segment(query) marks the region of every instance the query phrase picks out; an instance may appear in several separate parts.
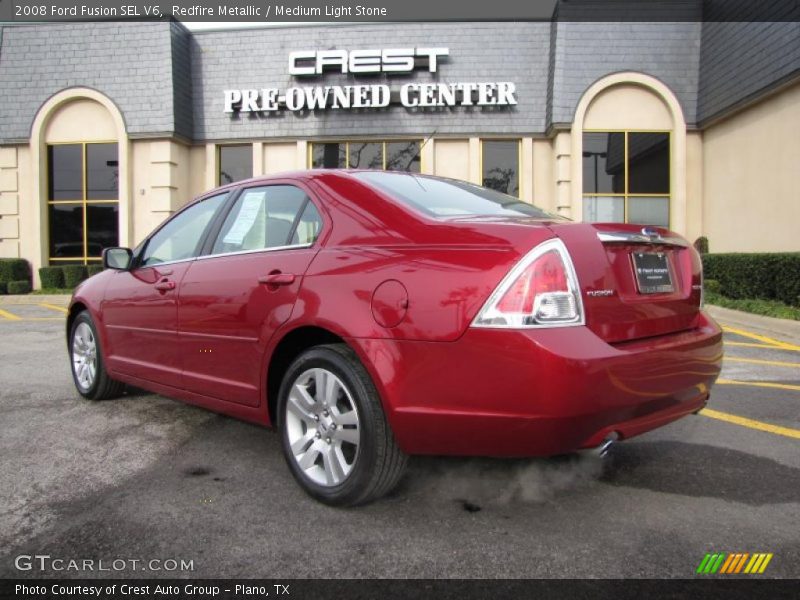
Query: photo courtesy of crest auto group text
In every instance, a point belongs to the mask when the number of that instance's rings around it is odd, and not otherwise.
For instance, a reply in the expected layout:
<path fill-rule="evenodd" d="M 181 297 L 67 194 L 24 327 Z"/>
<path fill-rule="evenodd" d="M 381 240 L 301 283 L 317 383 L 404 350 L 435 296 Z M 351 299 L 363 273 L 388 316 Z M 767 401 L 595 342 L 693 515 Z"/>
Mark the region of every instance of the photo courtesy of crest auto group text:
<path fill-rule="evenodd" d="M 733 0 L 514 0 L 377 4 L 197 0 L 167 4 L 81 0 L 52 3 L 0 0 L 0 513 L 0 599 L 344 598 L 625 597 L 789 598 L 800 576 L 800 189 L 800 3 Z"/>

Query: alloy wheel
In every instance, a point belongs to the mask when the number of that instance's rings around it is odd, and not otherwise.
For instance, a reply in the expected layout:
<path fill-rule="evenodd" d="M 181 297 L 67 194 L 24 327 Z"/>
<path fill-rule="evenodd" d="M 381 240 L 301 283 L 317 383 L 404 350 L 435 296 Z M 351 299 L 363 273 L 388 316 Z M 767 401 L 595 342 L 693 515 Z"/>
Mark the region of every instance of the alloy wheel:
<path fill-rule="evenodd" d="M 341 485 L 352 471 L 358 456 L 361 432 L 357 407 L 350 392 L 340 378 L 330 371 L 322 368 L 313 368 L 305 371 L 295 379 L 290 389 L 286 404 L 284 421 L 292 456 L 306 477 L 318 485 L 329 487 Z"/>
<path fill-rule="evenodd" d="M 82 391 L 88 391 L 94 383 L 97 371 L 97 345 L 94 334 L 91 327 L 87 323 L 81 322 L 75 329 L 72 342 L 72 365 L 76 380 Z"/>

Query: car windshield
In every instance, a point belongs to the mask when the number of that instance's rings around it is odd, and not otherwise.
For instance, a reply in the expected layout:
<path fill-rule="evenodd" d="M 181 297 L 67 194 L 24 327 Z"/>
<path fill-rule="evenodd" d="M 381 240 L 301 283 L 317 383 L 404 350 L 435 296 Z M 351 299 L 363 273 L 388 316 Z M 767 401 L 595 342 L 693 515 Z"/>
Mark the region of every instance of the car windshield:
<path fill-rule="evenodd" d="M 407 173 L 393 173 L 377 171 L 353 173 L 354 176 L 386 193 L 392 197 L 430 216 L 440 218 L 467 216 L 531 217 L 543 219 L 561 219 L 515 197 L 473 184 L 456 180 L 430 177 Z"/>

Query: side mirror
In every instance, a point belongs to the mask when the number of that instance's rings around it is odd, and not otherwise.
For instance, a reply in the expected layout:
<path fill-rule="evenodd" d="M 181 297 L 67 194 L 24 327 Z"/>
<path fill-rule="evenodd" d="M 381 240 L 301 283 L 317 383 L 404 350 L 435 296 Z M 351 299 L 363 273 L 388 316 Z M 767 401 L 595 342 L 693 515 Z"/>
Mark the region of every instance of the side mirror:
<path fill-rule="evenodd" d="M 126 271 L 130 269 L 133 257 L 133 253 L 131 249 L 122 247 L 110 247 L 103 250 L 102 255 L 102 260 L 104 268 L 109 269 Z"/>

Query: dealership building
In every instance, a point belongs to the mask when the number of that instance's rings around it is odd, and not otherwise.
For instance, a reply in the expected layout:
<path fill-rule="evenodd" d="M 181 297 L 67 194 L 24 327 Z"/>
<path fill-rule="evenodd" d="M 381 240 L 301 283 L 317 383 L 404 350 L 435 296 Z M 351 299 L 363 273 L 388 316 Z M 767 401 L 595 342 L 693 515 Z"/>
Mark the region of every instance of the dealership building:
<path fill-rule="evenodd" d="M 341 167 L 402 170 L 457 178 L 493 187 L 570 219 L 664 225 L 694 240 L 706 235 L 712 252 L 800 251 L 800 22 L 584 22 L 569 19 L 569 3 L 559 3 L 558 17 L 549 22 L 389 23 L 271 27 L 192 32 L 176 21 L 35 24 L 0 28 L 0 257 L 26 257 L 33 266 L 98 262 L 104 246 L 134 246 L 163 220 L 195 196 L 222 183 L 294 169 Z"/>

